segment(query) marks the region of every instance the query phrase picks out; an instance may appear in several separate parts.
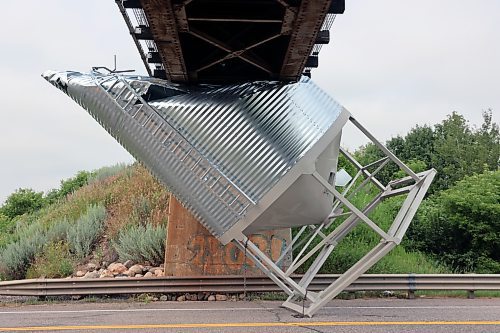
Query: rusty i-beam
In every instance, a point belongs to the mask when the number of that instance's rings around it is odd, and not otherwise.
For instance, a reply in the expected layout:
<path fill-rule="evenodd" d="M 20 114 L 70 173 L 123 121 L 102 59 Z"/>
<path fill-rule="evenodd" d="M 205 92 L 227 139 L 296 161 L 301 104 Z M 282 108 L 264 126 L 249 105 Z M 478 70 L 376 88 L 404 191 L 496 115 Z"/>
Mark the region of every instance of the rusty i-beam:
<path fill-rule="evenodd" d="M 344 0 L 241 0 L 235 1 L 219 0 L 115 0 L 123 12 L 131 11 L 131 15 L 124 14 L 127 24 L 140 26 L 143 30 L 131 30 L 133 37 L 144 40 L 144 31 L 151 33 L 148 41 L 138 45 L 139 52 L 147 59 L 156 77 L 165 78 L 171 82 L 195 84 L 200 83 L 226 83 L 253 80 L 268 80 L 297 81 L 303 73 L 310 75 L 310 69 L 318 66 L 318 56 L 321 46 L 330 42 L 329 31 L 335 15 L 344 12 Z"/>

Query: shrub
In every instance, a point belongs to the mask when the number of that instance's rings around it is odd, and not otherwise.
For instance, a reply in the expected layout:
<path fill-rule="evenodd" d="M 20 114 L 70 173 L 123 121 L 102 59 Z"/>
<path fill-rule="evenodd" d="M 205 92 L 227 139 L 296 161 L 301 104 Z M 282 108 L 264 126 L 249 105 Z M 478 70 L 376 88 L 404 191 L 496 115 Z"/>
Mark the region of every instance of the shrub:
<path fill-rule="evenodd" d="M 17 216 L 22 215 L 28 213 L 32 213 L 38 210 L 44 206 L 43 192 L 35 192 L 31 189 L 18 189 L 7 198 L 4 204 L 0 209 L 0 213 L 1 213 L 11 219 Z"/>
<path fill-rule="evenodd" d="M 470 176 L 465 178 L 452 187 L 427 200 L 416 221 L 410 230 L 411 245 L 420 250 L 434 255 L 442 261 L 452 265 L 457 271 L 469 271 L 474 270 L 478 272 L 500 273 L 500 240 L 498 236 L 500 232 L 500 171 L 487 171 L 482 174 Z"/>
<path fill-rule="evenodd" d="M 71 253 L 75 254 L 78 258 L 83 258 L 91 253 L 93 248 L 99 239 L 104 227 L 104 221 L 106 217 L 106 211 L 103 205 L 91 205 L 87 210 L 85 214 L 80 217 L 76 222 L 74 226 L 67 231 L 67 238 Z"/>
<path fill-rule="evenodd" d="M 67 243 L 59 241 L 50 243 L 49 244 L 40 255 L 37 255 L 34 262 L 28 270 L 26 274 L 26 278 L 37 278 L 41 277 L 48 278 L 60 278 L 68 276 L 73 273 L 73 264 L 70 258 L 69 247 Z"/>
<path fill-rule="evenodd" d="M 127 168 L 127 165 L 123 163 L 119 163 L 113 166 L 103 167 L 92 172 L 92 173 L 88 178 L 88 184 L 90 184 L 101 181 L 108 178 L 116 175 L 123 171 L 123 170 Z"/>
<path fill-rule="evenodd" d="M 32 232 L 29 236 L 21 238 L 18 241 L 8 244 L 3 251 L 0 257 L 0 270 L 4 278 L 13 279 L 19 279 L 24 278 L 26 271 L 30 265 L 31 261 L 35 258 L 36 254 L 41 251 L 46 242 L 46 236 L 40 228 L 37 232 Z"/>
<path fill-rule="evenodd" d="M 150 202 L 146 196 L 145 198 L 142 194 L 132 200 L 133 208 L 131 217 L 135 225 L 136 224 L 146 224 L 150 215 L 152 208 L 152 206 Z"/>
<path fill-rule="evenodd" d="M 54 189 L 48 192 L 45 197 L 47 204 L 51 204 L 62 198 L 64 198 L 69 194 L 74 192 L 87 184 L 89 179 L 93 176 L 93 173 L 86 171 L 80 171 L 73 177 L 69 178 L 65 180 L 61 180 L 61 184 L 59 189 Z"/>
<path fill-rule="evenodd" d="M 10 241 L 11 237 L 11 233 L 12 233 L 15 227 L 15 222 L 4 215 L 0 213 L 0 249 L 7 245 Z"/>
<path fill-rule="evenodd" d="M 49 242 L 53 242 L 66 241 L 68 232 L 73 226 L 73 223 L 66 219 L 63 219 L 65 220 L 58 221 L 52 224 L 48 230 L 47 231 L 47 238 Z"/>
<path fill-rule="evenodd" d="M 155 226 L 148 224 L 144 226 L 138 225 L 130 226 L 119 233 L 117 241 L 113 242 L 113 245 L 117 252 L 121 260 L 132 260 L 137 262 L 148 261 L 154 265 L 158 265 L 162 263 L 164 258 L 166 229 L 164 225 Z"/>

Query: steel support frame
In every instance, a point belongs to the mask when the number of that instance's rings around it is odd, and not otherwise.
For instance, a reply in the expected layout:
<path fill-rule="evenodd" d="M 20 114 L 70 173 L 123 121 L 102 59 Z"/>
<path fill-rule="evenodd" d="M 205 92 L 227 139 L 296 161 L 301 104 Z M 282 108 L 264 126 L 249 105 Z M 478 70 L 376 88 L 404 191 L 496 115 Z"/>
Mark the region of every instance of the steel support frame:
<path fill-rule="evenodd" d="M 281 305 L 304 316 L 311 317 L 324 306 L 392 250 L 395 246 L 399 244 L 434 178 L 436 171 L 432 169 L 419 173 L 414 172 L 371 135 L 357 120 L 350 116 L 350 121 L 384 153 L 385 157 L 363 167 L 357 160 L 341 147 L 340 152 L 359 170 L 356 175 L 341 193 L 315 170 L 309 173 L 323 186 L 325 190 L 334 196 L 332 212 L 328 219 L 317 225 L 303 226 L 292 240 L 278 260 L 274 262 L 244 235 L 233 241 L 240 250 L 244 251 L 255 264 L 289 295 L 288 299 Z M 381 241 L 376 246 L 331 284 L 319 293 L 308 291 L 308 287 L 338 243 L 356 227 L 363 222 L 381 237 Z M 406 194 L 407 196 L 388 231 L 383 230 L 367 216 L 383 200 L 389 197 Z M 350 202 L 349 198 L 356 192 L 367 186 L 371 182 L 380 192 L 364 208 L 359 209 Z M 391 181 L 385 187 L 375 176 L 390 160 L 409 176 L 404 178 Z M 300 248 L 299 253 L 285 272 L 278 265 L 285 256 Z M 295 271 L 311 258 L 315 258 L 298 283 L 292 278 Z M 329 233 L 324 233 L 333 222 L 340 217 L 345 215 L 349 216 Z M 366 178 L 349 193 L 354 184 L 361 175 Z M 317 237 L 321 238 L 317 245 L 308 250 L 312 243 Z M 370 167 L 377 167 L 371 174 L 367 169 Z M 349 210 L 344 214 L 343 209 Z M 407 186 L 394 188 L 400 185 Z M 309 231 L 307 237 L 303 236 Z M 339 209 L 342 213 L 338 214 Z"/>

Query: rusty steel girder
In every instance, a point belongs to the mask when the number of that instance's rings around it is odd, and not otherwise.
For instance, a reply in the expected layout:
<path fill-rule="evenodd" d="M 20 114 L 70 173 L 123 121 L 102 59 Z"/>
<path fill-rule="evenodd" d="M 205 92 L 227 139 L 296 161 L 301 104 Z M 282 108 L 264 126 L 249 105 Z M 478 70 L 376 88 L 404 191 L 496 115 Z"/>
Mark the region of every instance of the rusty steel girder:
<path fill-rule="evenodd" d="M 172 82 L 193 84 L 200 83 L 226 83 L 259 80 L 297 81 L 302 74 L 310 75 L 310 69 L 318 66 L 318 54 L 321 46 L 329 42 L 329 31 L 335 15 L 344 11 L 344 0 L 136 0 L 116 0 L 143 59 L 148 69 L 155 77 L 167 79 Z"/>

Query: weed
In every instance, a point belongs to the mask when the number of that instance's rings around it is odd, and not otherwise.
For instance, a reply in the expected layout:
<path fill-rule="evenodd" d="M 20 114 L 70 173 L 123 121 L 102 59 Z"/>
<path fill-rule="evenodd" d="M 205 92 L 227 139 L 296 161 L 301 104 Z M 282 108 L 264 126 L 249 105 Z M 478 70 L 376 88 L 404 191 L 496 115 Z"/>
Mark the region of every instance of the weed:
<path fill-rule="evenodd" d="M 63 278 L 73 273 L 73 264 L 70 258 L 69 248 L 68 244 L 61 241 L 49 243 L 48 245 L 41 254 L 36 256 L 35 261 L 27 271 L 26 276 L 28 278 L 37 278 L 41 277 L 48 278 Z"/>

